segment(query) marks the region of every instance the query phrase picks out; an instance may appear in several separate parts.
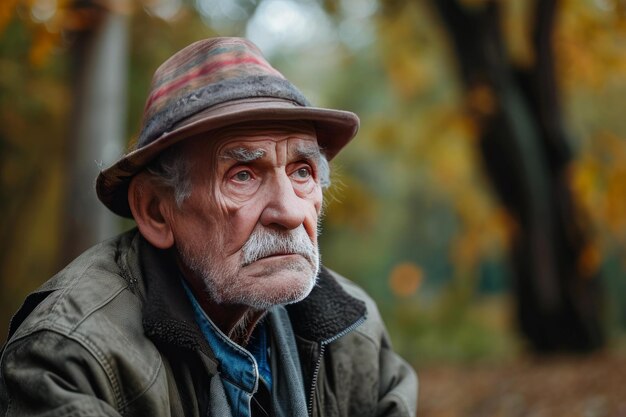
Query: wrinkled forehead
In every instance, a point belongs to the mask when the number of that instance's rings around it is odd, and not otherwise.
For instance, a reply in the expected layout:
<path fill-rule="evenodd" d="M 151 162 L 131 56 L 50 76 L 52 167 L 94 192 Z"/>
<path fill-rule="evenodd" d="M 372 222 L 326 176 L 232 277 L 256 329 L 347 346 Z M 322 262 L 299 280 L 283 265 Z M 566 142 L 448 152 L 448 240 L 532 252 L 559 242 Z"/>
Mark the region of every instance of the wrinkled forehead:
<path fill-rule="evenodd" d="M 199 159 L 202 163 L 219 164 L 219 160 L 234 159 L 242 162 L 262 158 L 265 153 L 263 149 L 268 147 L 271 142 L 288 141 L 288 152 L 304 157 L 318 159 L 322 152 L 317 142 L 317 135 L 314 122 L 297 120 L 299 121 L 261 121 L 241 123 L 204 133 L 188 140 L 183 143 L 185 157 L 197 164 Z"/>
<path fill-rule="evenodd" d="M 187 149 L 191 158 L 197 152 L 201 152 L 206 156 L 221 158 L 234 155 L 239 149 L 242 153 L 246 150 L 253 151 L 258 148 L 262 148 L 269 143 L 288 140 L 289 152 L 315 154 L 319 155 L 320 151 L 317 141 L 317 136 L 314 123 L 306 121 L 286 121 L 243 123 L 215 130 L 192 139 Z"/>
<path fill-rule="evenodd" d="M 317 146 L 317 136 L 313 122 L 299 121 L 283 121 L 281 122 L 268 122 L 239 124 L 222 129 L 213 132 L 212 138 L 220 148 L 225 147 L 241 142 L 265 141 L 270 140 L 278 141 L 286 139 L 309 142 L 313 145 Z"/>

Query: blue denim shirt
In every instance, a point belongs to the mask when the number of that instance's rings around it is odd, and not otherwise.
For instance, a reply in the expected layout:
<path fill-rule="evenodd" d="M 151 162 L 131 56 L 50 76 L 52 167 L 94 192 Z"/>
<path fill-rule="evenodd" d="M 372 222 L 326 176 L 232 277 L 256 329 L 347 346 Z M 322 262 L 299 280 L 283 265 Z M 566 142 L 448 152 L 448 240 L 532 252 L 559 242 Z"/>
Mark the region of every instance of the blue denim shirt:
<path fill-rule="evenodd" d="M 251 413 L 250 404 L 251 399 L 258 388 L 259 378 L 265 383 L 269 391 L 272 392 L 272 378 L 271 367 L 268 359 L 270 346 L 267 327 L 263 321 L 256 327 L 247 350 L 238 345 L 228 338 L 208 317 L 185 282 L 183 281 L 184 288 L 192 304 L 196 320 L 217 360 L 220 365 L 220 375 L 233 417 L 250 417 Z"/>

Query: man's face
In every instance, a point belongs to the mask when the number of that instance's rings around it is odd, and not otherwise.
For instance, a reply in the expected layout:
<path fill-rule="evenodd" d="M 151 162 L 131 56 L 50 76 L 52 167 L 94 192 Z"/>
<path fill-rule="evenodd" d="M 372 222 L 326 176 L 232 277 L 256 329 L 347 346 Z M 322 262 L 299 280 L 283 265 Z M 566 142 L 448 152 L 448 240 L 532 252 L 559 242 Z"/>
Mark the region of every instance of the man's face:
<path fill-rule="evenodd" d="M 322 194 L 319 175 L 319 150 L 314 129 L 306 124 L 282 123 L 265 123 L 261 125 L 234 127 L 211 133 L 211 137 L 193 139 L 183 147 L 183 157 L 189 158 L 192 193 L 179 210 L 173 208 L 170 222 L 183 269 L 196 280 L 201 280 L 213 301 L 222 304 L 241 304 L 260 309 L 303 299 L 313 288 L 319 268 L 319 255 L 317 245 L 317 225 L 322 203 Z"/>

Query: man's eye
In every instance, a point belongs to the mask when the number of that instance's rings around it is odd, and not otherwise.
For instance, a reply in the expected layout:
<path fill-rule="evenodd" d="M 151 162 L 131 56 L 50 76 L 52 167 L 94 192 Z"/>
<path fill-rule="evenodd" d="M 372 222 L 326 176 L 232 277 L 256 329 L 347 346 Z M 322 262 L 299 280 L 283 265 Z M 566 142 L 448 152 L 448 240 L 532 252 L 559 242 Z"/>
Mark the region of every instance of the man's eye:
<path fill-rule="evenodd" d="M 310 168 L 304 167 L 302 167 L 295 171 L 295 174 L 297 178 L 301 179 L 305 179 L 310 177 L 311 176 L 311 172 Z"/>
<path fill-rule="evenodd" d="M 252 177 L 251 178 L 251 173 L 248 171 L 239 171 L 239 172 L 235 174 L 234 179 L 241 182 L 249 181 Z"/>

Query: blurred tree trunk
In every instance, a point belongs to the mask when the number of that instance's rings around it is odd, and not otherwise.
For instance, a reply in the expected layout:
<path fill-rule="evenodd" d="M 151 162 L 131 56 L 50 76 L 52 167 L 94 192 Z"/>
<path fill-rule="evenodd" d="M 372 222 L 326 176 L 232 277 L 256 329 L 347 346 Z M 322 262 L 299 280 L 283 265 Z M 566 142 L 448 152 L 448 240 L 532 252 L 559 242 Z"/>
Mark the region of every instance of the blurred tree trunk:
<path fill-rule="evenodd" d="M 584 255 L 590 246 L 584 228 L 583 219 L 574 206 L 568 175 L 568 165 L 571 159 L 568 137 L 563 127 L 555 74 L 552 36 L 557 7 L 556 0 L 534 1 L 532 40 L 534 60 L 528 67 L 516 68 L 507 55 L 500 17 L 500 2 L 492 0 L 478 6 L 465 6 L 458 0 L 431 0 L 430 4 L 439 14 L 452 40 L 467 98 L 468 109 L 480 130 L 480 148 L 486 170 L 501 200 L 518 225 L 511 250 L 515 291 L 520 328 L 537 352 L 549 352 L 563 350 L 585 352 L 601 347 L 604 343 L 601 319 L 601 291 L 596 271 L 586 268 Z"/>
<path fill-rule="evenodd" d="M 91 245 L 117 233 L 118 225 L 115 216 L 98 201 L 95 191 L 95 179 L 100 169 L 109 164 L 120 155 L 124 141 L 127 85 L 128 39 L 129 28 L 127 15 L 100 7 L 89 0 L 79 1 L 75 3 L 76 15 L 83 18 L 83 24 L 70 35 L 73 42 L 73 107 L 68 150 L 68 181 L 65 216 L 65 235 L 61 261 L 66 263 Z"/>

